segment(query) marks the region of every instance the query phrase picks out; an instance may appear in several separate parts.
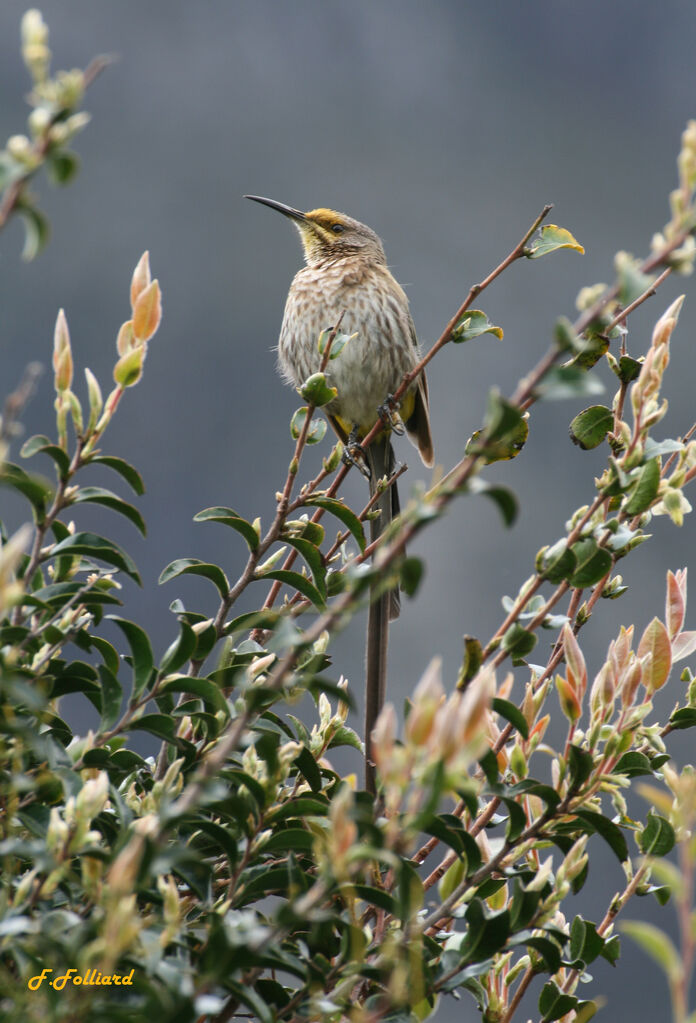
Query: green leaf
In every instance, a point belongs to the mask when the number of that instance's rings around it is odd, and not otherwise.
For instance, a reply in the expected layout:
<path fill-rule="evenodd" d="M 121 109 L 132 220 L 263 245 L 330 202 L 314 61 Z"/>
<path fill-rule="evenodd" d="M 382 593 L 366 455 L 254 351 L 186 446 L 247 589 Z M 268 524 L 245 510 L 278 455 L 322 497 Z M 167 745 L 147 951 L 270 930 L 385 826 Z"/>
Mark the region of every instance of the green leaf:
<path fill-rule="evenodd" d="M 276 580 L 296 590 L 308 599 L 314 605 L 322 611 L 325 607 L 325 602 L 324 598 L 320 592 L 307 577 L 297 572 L 288 570 L 278 569 L 255 575 L 255 579 L 269 579 Z"/>
<path fill-rule="evenodd" d="M 213 712 L 221 711 L 227 719 L 230 713 L 225 697 L 217 685 L 207 679 L 185 675 L 173 675 L 165 680 L 159 689 L 159 693 L 188 693 L 200 698 L 212 708 Z"/>
<path fill-rule="evenodd" d="M 614 416 L 611 410 L 605 406 L 599 405 L 592 405 L 581 412 L 570 422 L 570 436 L 572 441 L 584 450 L 595 448 L 603 441 L 609 431 L 613 428 Z"/>
<path fill-rule="evenodd" d="M 471 493 L 484 495 L 494 502 L 501 514 L 505 526 L 509 527 L 513 525 L 518 513 L 518 504 L 514 493 L 506 487 L 499 485 L 493 485 L 475 476 L 468 484 L 468 489 Z M 513 458 L 519 453 L 522 445 L 517 446 L 516 442 L 511 445 L 502 445 L 507 448 L 508 454 L 503 454 L 500 446 L 498 446 L 498 457 L 491 459 L 487 453 L 486 459 L 487 463 L 505 458 Z M 523 425 L 527 428 L 526 420 Z"/>
<path fill-rule="evenodd" d="M 424 568 L 422 560 L 414 556 L 410 556 L 403 559 L 400 566 L 401 588 L 404 593 L 409 597 L 413 597 L 416 593 L 422 580 L 424 573 Z"/>
<path fill-rule="evenodd" d="M 588 330 L 581 338 L 577 339 L 575 346 L 577 353 L 571 361 L 570 365 L 586 371 L 590 369 L 608 352 L 610 345 L 610 340 L 608 336 Z"/>
<path fill-rule="evenodd" d="M 266 826 L 274 825 L 280 821 L 295 819 L 302 821 L 308 817 L 326 817 L 328 810 L 328 804 L 325 798 L 317 796 L 298 796 L 278 805 L 266 815 Z"/>
<path fill-rule="evenodd" d="M 573 792 L 579 790 L 584 783 L 590 776 L 594 767 L 594 759 L 591 753 L 575 745 L 570 745 L 568 752 L 568 763 L 570 779 L 570 787 Z"/>
<path fill-rule="evenodd" d="M 486 438 L 486 443 L 500 441 L 512 441 L 520 436 L 520 430 L 526 422 L 525 416 L 518 407 L 503 398 L 497 389 L 492 389 L 488 396 L 486 414 L 484 418 L 484 427 Z"/>
<path fill-rule="evenodd" d="M 638 478 L 623 509 L 626 515 L 633 516 L 641 513 L 649 508 L 656 499 L 660 481 L 660 463 L 658 458 L 651 458 L 641 469 Z"/>
<path fill-rule="evenodd" d="M 195 522 L 213 521 L 224 524 L 240 533 L 244 538 L 252 551 L 258 547 L 259 541 L 258 533 L 252 524 L 240 516 L 230 508 L 217 506 L 205 509 L 197 513 L 194 517 Z"/>
<path fill-rule="evenodd" d="M 487 912 L 481 900 L 475 897 L 468 905 L 464 915 L 468 925 L 467 935 L 460 951 L 469 958 L 482 959 L 487 958 L 504 947 L 510 934 L 510 916 L 507 910 L 494 913 Z"/>
<path fill-rule="evenodd" d="M 587 810 L 577 810 L 576 816 L 604 839 L 621 862 L 625 861 L 628 857 L 628 849 L 625 836 L 619 827 L 602 814 Z"/>
<path fill-rule="evenodd" d="M 522 713 L 516 705 L 507 700 L 495 697 L 492 701 L 492 709 L 499 714 L 513 726 L 525 740 L 528 738 L 528 727 L 527 722 Z"/>
<path fill-rule="evenodd" d="M 311 851 L 314 843 L 314 837 L 311 832 L 303 828 L 287 828 L 278 830 L 261 846 L 263 854 L 293 851 L 300 854 Z"/>
<path fill-rule="evenodd" d="M 591 536 L 579 540 L 571 546 L 571 551 L 575 558 L 575 569 L 569 579 L 570 584 L 576 588 L 583 588 L 594 585 L 610 572 L 612 565 L 612 558 L 607 550 L 599 547 L 596 541 Z"/>
<path fill-rule="evenodd" d="M 45 515 L 46 507 L 46 501 L 52 496 L 52 488 L 43 478 L 33 474 L 29 474 L 20 467 L 10 462 L 4 462 L 0 467 L 0 483 L 11 487 L 23 495 L 30 502 L 34 509 L 36 520 L 40 523 Z"/>
<path fill-rule="evenodd" d="M 539 233 L 526 248 L 524 254 L 529 258 L 539 258 L 552 252 L 564 248 L 573 250 L 583 254 L 585 250 L 568 230 L 554 225 L 546 225 L 540 229 Z"/>
<path fill-rule="evenodd" d="M 320 442 L 323 438 L 326 432 L 327 425 L 325 419 L 312 418 L 308 431 L 306 439 L 307 444 L 314 444 Z M 305 406 L 296 410 L 292 418 L 290 426 L 291 437 L 296 440 L 298 440 L 304 428 L 308 413 L 308 408 Z"/>
<path fill-rule="evenodd" d="M 135 623 L 113 615 L 108 615 L 109 619 L 115 623 L 123 632 L 131 649 L 133 672 L 133 699 L 139 698 L 150 682 L 154 666 L 153 654 L 149 638 L 143 629 Z"/>
<path fill-rule="evenodd" d="M 538 952 L 543 958 L 547 971 L 555 974 L 561 966 L 561 954 L 558 945 L 550 939 L 539 935 L 530 935 L 528 931 L 523 943 L 527 948 L 531 948 Z M 520 943 L 517 939 L 509 944 L 515 945 Z"/>
<path fill-rule="evenodd" d="M 53 184 L 60 185 L 66 185 L 75 177 L 79 169 L 79 157 L 74 153 L 64 149 L 48 153 L 46 166 L 48 175 Z"/>
<path fill-rule="evenodd" d="M 570 1012 L 578 1003 L 578 998 L 562 993 L 553 981 L 549 981 L 544 986 L 540 995 L 538 1004 L 539 1010 L 542 1014 L 541 1023 L 552 1023 Z"/>
<path fill-rule="evenodd" d="M 669 724 L 673 730 L 687 729 L 696 726 L 696 708 L 687 707 L 676 710 L 669 719 Z"/>
<path fill-rule="evenodd" d="M 324 600 L 327 594 L 326 579 L 326 571 L 321 552 L 315 544 L 304 538 L 284 536 L 283 541 L 293 547 L 301 554 L 311 572 L 316 587 Z"/>
<path fill-rule="evenodd" d="M 175 672 L 192 657 L 197 641 L 196 634 L 191 626 L 182 617 L 179 621 L 180 632 L 178 637 L 168 648 L 162 658 L 160 665 L 160 670 L 163 674 Z"/>
<path fill-rule="evenodd" d="M 127 730 L 144 730 L 162 739 L 169 741 L 174 741 L 175 737 L 175 719 L 169 715 L 163 714 L 152 713 L 146 714 L 135 720 L 130 722 L 127 726 Z"/>
<path fill-rule="evenodd" d="M 503 336 L 503 329 L 490 323 L 486 314 L 479 310 L 469 309 L 452 330 L 450 337 L 453 342 L 462 343 L 473 339 L 487 333 L 492 334 L 502 340 Z"/>
<path fill-rule="evenodd" d="M 501 641 L 502 648 L 515 657 L 526 657 L 534 648 L 537 642 L 537 638 L 535 634 L 528 631 L 516 622 L 508 628 Z"/>
<path fill-rule="evenodd" d="M 627 355 L 621 355 L 616 363 L 610 362 L 611 368 L 622 383 L 630 383 L 638 377 L 642 366 L 642 362 Z"/>
<path fill-rule="evenodd" d="M 308 404 L 318 408 L 326 405 L 337 397 L 338 392 L 336 388 L 328 385 L 326 379 L 324 372 L 317 372 L 308 377 L 300 388 L 300 393 L 302 397 Z"/>
<path fill-rule="evenodd" d="M 37 590 L 31 595 L 26 595 L 23 599 L 24 603 L 30 603 L 32 598 L 40 603 L 52 606 L 62 606 L 83 588 L 82 583 L 68 582 L 50 584 Z M 109 604 L 117 605 L 122 602 L 110 592 L 91 587 L 83 598 L 83 602 L 88 605 Z"/>
<path fill-rule="evenodd" d="M 35 435 L 27 440 L 22 447 L 19 454 L 24 458 L 29 458 L 38 453 L 44 453 L 53 459 L 57 466 L 61 480 L 67 480 L 70 463 L 70 459 L 67 453 L 59 446 L 51 442 L 49 438 L 43 435 Z"/>
<path fill-rule="evenodd" d="M 355 893 L 359 898 L 368 903 L 393 915 L 398 915 L 398 906 L 394 897 L 382 888 L 378 888 L 364 884 L 354 884 L 353 886 Z"/>
<path fill-rule="evenodd" d="M 673 850 L 676 840 L 674 829 L 668 820 L 650 810 L 648 814 L 647 821 L 644 828 L 638 835 L 638 845 L 642 853 L 646 855 L 663 857 Z"/>
<path fill-rule="evenodd" d="M 277 1018 L 275 1013 L 257 991 L 251 986 L 247 984 L 242 984 L 226 979 L 225 988 L 232 994 L 236 1001 L 244 1005 L 250 1010 L 251 1018 L 258 1019 L 260 1023 L 272 1023 Z"/>
<path fill-rule="evenodd" d="M 87 532 L 82 532 L 71 535 L 54 546 L 51 551 L 51 557 L 61 554 L 77 554 L 95 557 L 111 565 L 124 572 L 138 584 L 142 585 L 138 571 L 132 559 L 115 543 L 95 534 Z"/>
<path fill-rule="evenodd" d="M 508 820 L 506 830 L 506 840 L 510 843 L 514 843 L 527 825 L 527 821 L 524 809 L 514 798 L 509 798 L 505 796 L 500 796 L 501 800 L 508 810 Z"/>
<path fill-rule="evenodd" d="M 303 746 L 296 758 L 293 762 L 309 784 L 313 792 L 320 792 L 322 787 L 322 780 L 320 770 L 314 757 L 307 746 Z"/>
<path fill-rule="evenodd" d="M 229 592 L 229 584 L 226 576 L 222 569 L 216 565 L 189 558 L 175 560 L 165 567 L 159 578 L 159 584 L 163 584 L 181 575 L 188 574 L 200 576 L 213 582 L 221 596 L 225 598 Z"/>
<path fill-rule="evenodd" d="M 619 301 L 625 307 L 631 304 L 653 285 L 656 276 L 646 274 L 641 271 L 639 262 L 626 254 L 621 254 L 624 258 L 616 260 L 617 272 L 619 284 Z"/>
<path fill-rule="evenodd" d="M 575 365 L 552 367 L 544 377 L 537 388 L 536 393 L 545 400 L 565 400 L 592 396 L 603 393 L 604 387 L 596 377 Z"/>
<path fill-rule="evenodd" d="M 647 756 L 637 751 L 632 751 L 624 754 L 613 769 L 612 773 L 622 774 L 628 777 L 633 777 L 642 775 L 653 774 L 653 768 Z"/>
<path fill-rule="evenodd" d="M 122 687 L 116 676 L 104 665 L 100 665 L 98 670 L 101 686 L 101 702 L 102 708 L 100 726 L 100 732 L 108 731 L 118 721 L 122 699 Z"/>
<path fill-rule="evenodd" d="M 576 560 L 574 553 L 566 546 L 566 539 L 562 539 L 551 547 L 542 549 L 537 557 L 535 566 L 538 573 L 553 584 L 557 584 L 570 577 L 575 570 Z"/>
<path fill-rule="evenodd" d="M 477 674 L 483 661 L 483 652 L 481 642 L 475 637 L 467 635 L 463 636 L 464 644 L 464 650 L 462 663 L 457 681 L 457 688 L 463 688 Z"/>
<path fill-rule="evenodd" d="M 24 224 L 25 240 L 22 252 L 22 259 L 27 262 L 31 261 L 40 253 L 47 243 L 50 235 L 50 226 L 46 216 L 33 206 L 23 205 L 17 207 Z"/>
<path fill-rule="evenodd" d="M 105 665 L 113 674 L 117 674 L 119 666 L 119 655 L 111 643 L 97 635 L 89 634 L 90 646 L 96 648 L 102 658 Z"/>
<path fill-rule="evenodd" d="M 142 478 L 136 469 L 123 459 L 117 456 L 101 455 L 91 455 L 88 460 L 88 464 L 101 464 L 106 466 L 117 472 L 130 486 L 133 491 L 139 496 L 143 495 L 145 490 Z"/>
<path fill-rule="evenodd" d="M 585 920 L 578 915 L 573 920 L 570 932 L 570 957 L 572 961 L 581 960 L 586 966 L 594 961 L 601 953 L 604 946 L 604 940 L 597 932 L 596 925 L 590 921 Z"/>
<path fill-rule="evenodd" d="M 303 502 L 303 507 L 318 507 L 324 509 L 342 522 L 354 537 L 362 553 L 366 550 L 366 540 L 362 524 L 353 511 L 341 500 L 320 496 L 307 497 Z"/>
<path fill-rule="evenodd" d="M 132 505 L 126 502 L 109 490 L 99 487 L 82 487 L 77 492 L 72 500 L 72 504 L 87 503 L 94 503 L 102 505 L 119 513 L 131 521 L 142 534 L 146 536 L 146 525 L 141 513 Z"/>
<path fill-rule="evenodd" d="M 346 344 L 356 336 L 356 334 L 349 335 L 338 331 L 332 342 L 329 359 L 333 360 L 338 357 Z M 325 353 L 329 338 L 335 328 L 331 327 L 326 329 L 320 333 L 317 344 L 318 350 L 321 355 Z"/>

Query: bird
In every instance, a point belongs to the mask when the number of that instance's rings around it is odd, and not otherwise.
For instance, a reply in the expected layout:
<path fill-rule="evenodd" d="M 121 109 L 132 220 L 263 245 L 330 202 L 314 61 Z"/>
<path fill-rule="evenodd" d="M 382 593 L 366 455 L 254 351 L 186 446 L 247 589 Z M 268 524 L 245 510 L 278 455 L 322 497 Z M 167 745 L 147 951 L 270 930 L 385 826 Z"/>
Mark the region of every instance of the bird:
<path fill-rule="evenodd" d="M 384 427 L 365 450 L 371 497 L 376 494 L 379 481 L 392 476 L 396 465 L 390 432 L 403 432 L 402 423 L 426 466 L 432 466 L 434 458 L 430 421 L 427 380 L 422 370 L 400 401 L 397 415 L 391 396 L 420 360 L 420 350 L 407 296 L 389 270 L 382 241 L 373 229 L 344 213 L 322 207 L 305 212 L 268 198 L 248 194 L 246 198 L 280 212 L 298 228 L 306 265 L 297 272 L 289 288 L 278 344 L 278 362 L 281 375 L 297 388 L 321 367 L 322 357 L 317 345 L 320 333 L 340 321 L 341 331 L 352 337 L 326 369 L 327 382 L 338 394 L 322 409 L 350 459 L 380 417 Z M 375 778 L 370 751 L 371 733 L 385 698 L 389 622 L 398 616 L 400 607 L 398 588 L 381 593 L 375 583 L 368 616 L 365 707 L 366 785 L 374 794 Z M 376 504 L 380 514 L 371 524 L 373 543 L 401 510 L 395 481 L 381 495 Z"/>

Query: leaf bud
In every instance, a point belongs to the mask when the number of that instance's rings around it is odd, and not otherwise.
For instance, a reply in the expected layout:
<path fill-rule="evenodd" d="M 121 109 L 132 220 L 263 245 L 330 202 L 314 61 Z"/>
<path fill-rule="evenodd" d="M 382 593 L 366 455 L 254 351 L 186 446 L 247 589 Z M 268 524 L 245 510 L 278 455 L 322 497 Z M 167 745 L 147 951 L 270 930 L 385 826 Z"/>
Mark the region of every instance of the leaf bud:
<path fill-rule="evenodd" d="M 133 332 L 136 339 L 141 342 L 146 342 L 154 335 L 160 324 L 162 314 L 161 295 L 158 281 L 154 280 L 139 293 L 133 309 Z"/>
<path fill-rule="evenodd" d="M 138 383 L 141 378 L 146 351 L 144 346 L 131 349 L 124 354 L 116 363 L 113 374 L 115 382 L 120 386 L 124 388 L 131 387 Z"/>
<path fill-rule="evenodd" d="M 562 712 L 571 724 L 577 721 L 581 717 L 582 710 L 578 695 L 567 679 L 560 675 L 556 675 L 555 681 Z"/>
<path fill-rule="evenodd" d="M 55 372 L 55 388 L 58 393 L 68 390 L 71 386 L 73 375 L 73 364 L 69 330 L 64 311 L 61 307 L 57 316 L 54 333 L 53 365 Z"/>
<path fill-rule="evenodd" d="M 32 111 L 28 118 L 28 126 L 34 138 L 40 138 L 47 130 L 51 124 L 51 116 L 48 110 L 44 106 L 39 106 Z"/>
<path fill-rule="evenodd" d="M 136 343 L 133 332 L 133 322 L 130 320 L 124 322 L 119 330 L 116 343 L 117 349 L 119 355 L 124 355 L 130 348 L 135 347 Z"/>
<path fill-rule="evenodd" d="M 6 150 L 16 161 L 30 168 L 36 165 L 37 161 L 36 154 L 30 141 L 25 135 L 17 134 L 10 137 L 6 144 Z"/>
<path fill-rule="evenodd" d="M 55 75 L 56 95 L 56 100 L 59 105 L 67 109 L 71 109 L 79 105 L 84 95 L 84 73 L 79 69 L 73 69 L 69 71 L 60 71 Z"/>
<path fill-rule="evenodd" d="M 134 312 L 137 300 L 142 293 L 151 283 L 151 276 L 149 260 L 149 251 L 146 250 L 142 255 L 133 273 L 131 282 L 130 295 L 131 308 Z"/>
<path fill-rule="evenodd" d="M 87 384 L 90 412 L 90 416 L 87 429 L 89 433 L 93 432 L 103 407 L 103 400 L 100 386 L 98 380 L 89 368 L 85 368 L 84 372 Z"/>
<path fill-rule="evenodd" d="M 22 57 L 35 82 L 40 83 L 45 81 L 48 76 L 51 54 L 48 44 L 48 29 L 39 10 L 31 9 L 24 14 L 21 24 Z"/>

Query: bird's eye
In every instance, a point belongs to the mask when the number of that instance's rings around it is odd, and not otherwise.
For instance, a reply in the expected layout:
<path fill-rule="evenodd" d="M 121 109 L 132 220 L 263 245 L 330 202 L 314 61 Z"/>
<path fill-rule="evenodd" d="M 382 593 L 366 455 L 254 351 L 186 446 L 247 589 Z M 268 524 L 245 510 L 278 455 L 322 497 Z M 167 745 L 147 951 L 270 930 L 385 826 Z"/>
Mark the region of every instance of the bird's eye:
<path fill-rule="evenodd" d="M 339 234 L 343 233 L 344 229 L 344 228 L 340 223 L 336 223 L 332 225 L 332 230 L 335 234 Z"/>

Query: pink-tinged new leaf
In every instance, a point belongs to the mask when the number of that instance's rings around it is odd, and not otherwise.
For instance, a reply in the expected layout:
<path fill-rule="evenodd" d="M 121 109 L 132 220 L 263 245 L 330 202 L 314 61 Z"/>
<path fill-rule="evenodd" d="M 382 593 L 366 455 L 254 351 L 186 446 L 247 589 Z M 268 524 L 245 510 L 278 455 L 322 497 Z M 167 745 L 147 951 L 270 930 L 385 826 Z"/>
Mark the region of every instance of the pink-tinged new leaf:
<path fill-rule="evenodd" d="M 555 681 L 560 703 L 561 709 L 569 722 L 574 723 L 580 718 L 582 711 L 581 704 L 576 691 L 565 677 L 557 675 Z"/>
<path fill-rule="evenodd" d="M 692 654 L 696 649 L 696 631 L 681 632 L 672 643 L 672 658 L 673 662 L 683 659 Z"/>
<path fill-rule="evenodd" d="M 149 261 L 149 252 L 145 251 L 141 257 L 135 269 L 132 277 L 130 293 L 131 306 L 133 310 L 140 295 L 151 283 L 151 275 Z"/>
<path fill-rule="evenodd" d="M 562 639 L 569 683 L 582 699 L 587 685 L 587 671 L 584 658 L 572 628 L 566 622 L 562 631 Z"/>
<path fill-rule="evenodd" d="M 133 331 L 133 321 L 129 320 L 124 322 L 119 330 L 116 343 L 118 352 L 120 356 L 124 355 L 130 348 L 135 347 L 136 344 Z"/>
<path fill-rule="evenodd" d="M 666 627 L 656 616 L 647 627 L 642 636 L 638 648 L 638 657 L 643 658 L 646 654 L 650 654 L 650 661 L 644 666 L 643 677 L 643 682 L 649 694 L 659 690 L 667 680 L 672 665 L 672 653 L 670 640 Z"/>
<path fill-rule="evenodd" d="M 162 313 L 160 288 L 158 281 L 154 280 L 150 285 L 141 292 L 135 303 L 133 319 L 133 332 L 137 340 L 141 342 L 149 341 L 159 327 Z"/>
<path fill-rule="evenodd" d="M 667 590 L 665 610 L 665 620 L 670 640 L 674 641 L 681 631 L 685 616 L 685 586 L 683 591 L 678 577 L 670 570 L 667 574 Z"/>
<path fill-rule="evenodd" d="M 639 686 L 643 679 L 643 666 L 640 660 L 633 655 L 633 661 L 621 677 L 621 700 L 624 708 L 628 708 L 632 706 Z"/>

